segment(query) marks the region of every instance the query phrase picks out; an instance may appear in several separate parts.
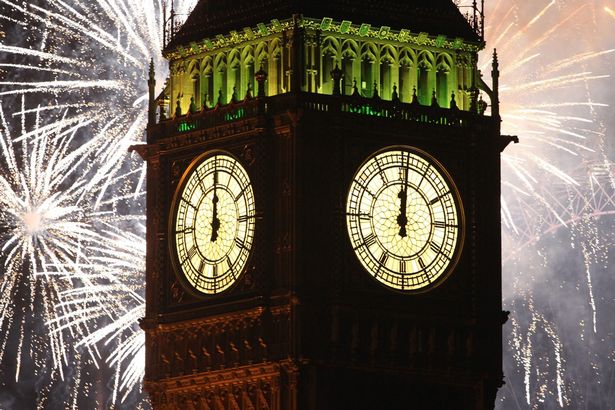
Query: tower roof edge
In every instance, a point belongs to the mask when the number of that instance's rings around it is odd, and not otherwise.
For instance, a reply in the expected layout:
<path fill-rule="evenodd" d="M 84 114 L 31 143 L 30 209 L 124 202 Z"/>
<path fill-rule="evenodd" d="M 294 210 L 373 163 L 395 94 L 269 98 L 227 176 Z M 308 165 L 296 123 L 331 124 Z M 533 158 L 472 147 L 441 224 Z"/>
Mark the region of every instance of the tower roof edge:
<path fill-rule="evenodd" d="M 350 20 L 354 23 L 366 23 L 375 26 L 388 26 L 399 29 L 405 28 L 415 32 L 425 32 L 432 35 L 445 35 L 452 38 L 460 38 L 473 42 L 480 42 L 479 36 L 452 1 L 447 0 L 277 0 L 200 0 L 186 21 L 166 47 L 164 51 L 170 51 L 178 47 L 234 30 L 240 30 L 245 27 L 253 27 L 260 23 L 267 23 L 274 19 L 289 19 L 294 13 L 313 18 L 329 17 L 336 21 Z"/>

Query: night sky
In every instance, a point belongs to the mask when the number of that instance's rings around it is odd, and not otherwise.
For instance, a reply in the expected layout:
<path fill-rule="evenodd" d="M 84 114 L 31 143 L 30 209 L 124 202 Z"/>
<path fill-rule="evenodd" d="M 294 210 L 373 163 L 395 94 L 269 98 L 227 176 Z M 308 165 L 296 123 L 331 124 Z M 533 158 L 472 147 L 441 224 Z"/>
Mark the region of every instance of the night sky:
<path fill-rule="evenodd" d="M 615 87 L 611 86 L 615 60 L 615 0 L 510 1 L 487 0 L 487 50 L 483 58 L 487 61 L 492 48 L 498 47 L 502 72 L 503 132 L 520 136 L 521 144 L 507 148 L 503 164 L 503 198 L 508 208 L 503 212 L 504 308 L 512 313 L 504 329 L 504 366 L 506 385 L 498 392 L 498 409 L 612 408 L 615 398 L 615 270 L 611 260 L 615 244 L 615 142 Z M 156 56 L 159 68 L 164 66 L 144 19 L 132 21 L 140 26 L 135 37 L 144 38 L 141 48 L 114 14 L 92 0 L 66 2 L 76 7 L 73 15 L 53 1 L 36 0 L 16 3 L 0 0 L 0 96 L 4 119 L 0 125 L 4 142 L 22 135 L 21 101 L 26 109 L 66 104 L 66 108 L 46 110 L 38 119 L 40 127 L 70 117 L 93 120 L 76 130 L 68 148 L 73 151 L 100 133 L 118 145 L 99 145 L 104 153 L 93 152 L 56 189 L 66 190 L 83 179 L 94 180 L 101 169 L 113 177 L 106 186 L 104 180 L 84 194 L 81 210 L 68 214 L 99 232 L 110 231 L 109 224 L 138 236 L 143 234 L 143 188 L 139 183 L 141 163 L 118 143 L 127 138 L 133 142 L 143 138 L 142 128 L 129 132 L 135 119 L 146 111 L 144 102 L 138 98 L 146 93 L 146 65 L 151 55 Z M 83 280 L 74 282 L 32 273 L 51 269 L 46 263 L 33 268 L 28 259 L 11 253 L 16 244 L 8 242 L 22 222 L 8 206 L 6 188 L 0 187 L 0 272 L 0 289 L 4 300 L 0 330 L 0 409 L 59 408 L 108 408 L 114 405 L 115 368 L 106 362 L 119 340 L 96 344 L 95 354 L 81 342 L 88 329 L 98 329 L 112 323 L 114 315 L 93 318 L 73 332 L 63 329 L 65 364 L 55 367 L 49 340 L 49 320 L 58 315 L 57 296 L 50 281 L 57 281 L 57 290 L 86 285 Z M 114 408 L 149 408 L 139 387 L 120 393 Z M 122 281 L 123 288 L 142 293 L 143 271 L 131 265 Z M 65 81 L 106 81 L 108 86 L 44 87 L 36 82 Z M 113 309 L 132 308 L 137 302 L 123 293 L 109 293 Z M 117 40 L 124 55 L 109 42 L 105 47 L 95 39 L 107 38 L 99 33 L 89 37 L 95 25 Z M 113 158 L 122 164 L 108 171 L 99 158 L 112 150 L 122 153 Z M 0 147 L 0 175 L 10 180 L 6 148 Z M 26 130 L 34 129 L 38 120 L 32 112 L 22 118 Z M 22 143 L 14 143 L 18 165 L 25 166 Z M 121 339 L 139 331 L 135 322 L 123 331 Z M 41 261 L 40 242 L 35 238 L 34 260 Z M 33 50 L 47 54 L 25 55 L 23 49 Z M 49 56 L 60 56 L 77 62 L 55 60 Z M 60 19 L 65 14 L 75 25 Z M 94 206 L 100 195 L 103 205 Z M 120 196 L 122 200 L 105 202 Z"/>

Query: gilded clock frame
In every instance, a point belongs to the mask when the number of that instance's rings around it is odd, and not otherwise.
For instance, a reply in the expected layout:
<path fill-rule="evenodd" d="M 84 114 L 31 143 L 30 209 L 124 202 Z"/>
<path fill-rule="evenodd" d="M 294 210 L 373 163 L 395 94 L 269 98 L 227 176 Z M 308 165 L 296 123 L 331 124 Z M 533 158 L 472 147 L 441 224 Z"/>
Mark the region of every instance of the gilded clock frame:
<path fill-rule="evenodd" d="M 460 261 L 464 249 L 466 229 L 465 210 L 460 192 L 455 181 L 445 166 L 431 154 L 423 149 L 408 145 L 398 144 L 396 145 L 389 145 L 369 153 L 365 159 L 356 167 L 350 176 L 350 180 L 347 184 L 347 192 L 344 204 L 344 225 L 348 242 L 352 256 L 364 272 L 370 276 L 370 280 L 374 282 L 387 291 L 403 295 L 414 295 L 427 293 L 439 287 L 448 280 Z M 454 203 L 456 207 L 458 222 L 458 235 L 457 242 L 453 250 L 453 254 L 448 264 L 442 273 L 432 282 L 427 285 L 417 289 L 400 289 L 389 285 L 379 280 L 366 268 L 354 249 L 348 230 L 348 222 L 346 209 L 349 203 L 353 181 L 357 174 L 366 164 L 377 156 L 383 153 L 396 150 L 405 150 L 419 156 L 433 166 L 441 174 L 444 181 L 450 188 Z"/>
<path fill-rule="evenodd" d="M 235 160 L 244 170 L 249 180 L 249 184 L 254 192 L 254 188 L 253 179 L 248 170 L 248 167 L 240 160 L 238 156 L 229 151 L 221 149 L 212 149 L 204 152 L 193 158 L 183 172 L 181 177 L 177 183 L 174 190 L 168 214 L 169 216 L 167 226 L 168 242 L 168 248 L 172 269 L 175 276 L 178 281 L 189 294 L 200 299 L 213 300 L 221 298 L 228 297 L 243 279 L 245 272 L 249 269 L 254 253 L 254 242 L 256 238 L 256 221 L 257 217 L 256 206 L 256 198 L 254 198 L 254 216 L 255 224 L 252 235 L 253 236 L 249 251 L 243 267 L 237 275 L 236 280 L 227 288 L 220 292 L 210 294 L 200 291 L 194 286 L 186 278 L 177 253 L 176 244 L 175 232 L 174 228 L 176 221 L 178 209 L 177 202 L 189 178 L 198 167 L 209 158 L 218 155 L 225 155 Z"/>

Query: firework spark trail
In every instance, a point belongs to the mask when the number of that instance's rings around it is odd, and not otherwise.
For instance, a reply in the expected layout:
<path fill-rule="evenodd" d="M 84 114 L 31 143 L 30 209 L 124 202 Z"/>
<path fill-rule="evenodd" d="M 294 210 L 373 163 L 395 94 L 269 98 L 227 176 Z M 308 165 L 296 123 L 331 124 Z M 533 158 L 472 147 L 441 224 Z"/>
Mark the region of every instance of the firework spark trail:
<path fill-rule="evenodd" d="M 138 320 L 144 315 L 143 282 L 138 279 L 144 275 L 145 241 L 142 236 L 105 224 L 96 242 L 85 251 L 88 262 L 78 265 L 76 272 L 70 272 L 69 277 L 80 276 L 84 285 L 62 292 L 60 306 L 67 306 L 70 314 L 58 316 L 53 322 L 56 332 L 61 332 L 68 328 L 81 328 L 92 329 L 78 342 L 77 347 L 84 346 L 92 352 L 97 352 L 96 347 L 102 344 L 106 345 L 113 344 L 113 349 L 106 361 L 116 369 L 113 393 L 114 403 L 119 392 L 125 392 L 120 401 L 125 400 L 127 396 L 135 387 L 139 387 L 144 371 L 144 357 L 145 341 L 144 334 L 138 330 Z M 140 225 L 139 231 L 144 232 L 144 226 Z"/>
<path fill-rule="evenodd" d="M 25 59 L 26 63 L 0 65 L 5 70 L 23 70 L 40 76 L 30 82 L 21 80 L 7 81 L 0 85 L 0 93 L 11 99 L 25 94 L 48 100 L 38 108 L 21 108 L 18 115 L 64 112 L 60 119 L 40 125 L 39 132 L 24 131 L 10 142 L 3 136 L 7 147 L 17 144 L 42 146 L 55 143 L 43 135 L 53 135 L 65 141 L 73 134 L 67 130 L 74 127 L 98 142 L 96 156 L 103 158 L 94 168 L 80 164 L 74 168 L 84 170 L 92 177 L 87 184 L 76 185 L 75 191 L 89 192 L 74 200 L 87 209 L 89 217 L 96 222 L 97 248 L 89 241 L 77 244 L 64 237 L 60 247 L 50 244 L 43 250 L 48 257 L 58 252 L 66 256 L 63 260 L 56 257 L 27 280 L 44 280 L 56 285 L 71 277 L 81 279 L 67 287 L 52 288 L 64 303 L 51 306 L 50 298 L 44 298 L 50 328 L 62 328 L 52 333 L 53 351 L 62 351 L 58 359 L 64 360 L 66 350 L 75 349 L 60 336 L 67 331 L 77 339 L 76 344 L 87 349 L 90 356 L 115 366 L 113 401 L 121 392 L 121 400 L 137 385 L 143 371 L 142 334 L 135 325 L 142 302 L 139 289 L 129 280 L 143 276 L 136 266 L 120 264 L 127 255 L 107 252 L 124 239 L 113 236 L 114 229 L 143 219 L 143 215 L 121 214 L 121 205 L 130 199 L 142 200 L 144 167 L 123 168 L 121 164 L 130 161 L 124 149 L 139 138 L 145 124 L 144 69 L 152 56 L 159 74 L 166 72 L 160 57 L 161 1 L 129 2 L 113 0 L 48 0 L 44 6 L 0 0 L 10 12 L 0 13 L 0 19 L 13 22 L 38 38 L 38 42 L 17 45 L 0 44 L 0 53 Z M 517 1 L 510 3 L 500 0 L 487 15 L 496 25 L 487 27 L 490 48 L 497 47 L 502 61 L 502 110 L 506 132 L 520 134 L 522 141 L 516 152 L 505 156 L 507 191 L 502 201 L 505 236 L 518 243 L 534 219 L 519 214 L 519 204 L 535 207 L 540 220 L 553 219 L 547 230 L 533 229 L 536 238 L 523 243 L 536 243 L 545 232 L 557 225 L 571 226 L 571 218 L 562 214 L 561 207 L 552 204 L 550 193 L 541 191 L 546 178 L 575 188 L 582 180 L 564 166 L 541 155 L 551 147 L 572 157 L 595 153 L 592 136 L 595 116 L 573 118 L 565 110 L 585 108 L 593 110 L 607 104 L 577 98 L 543 98 L 546 93 L 604 80 L 607 76 L 593 70 L 577 70 L 578 63 L 595 63 L 613 53 L 612 49 L 582 51 L 554 58 L 540 72 L 528 74 L 528 67 L 539 66 L 550 52 L 555 34 L 568 30 L 591 6 L 542 1 L 534 14 L 525 20 Z M 530 402 L 548 399 L 545 386 L 557 386 L 554 400 L 561 406 L 571 402 L 566 387 L 565 349 L 557 335 L 558 329 L 532 304 L 530 310 L 536 332 L 547 332 L 555 363 L 552 373 L 548 365 L 540 372 L 530 372 L 525 386 Z M 515 352 L 523 351 L 522 363 L 535 363 L 538 338 L 535 343 L 520 344 Z M 0 285 L 5 302 L 21 277 L 7 278 Z M 91 324 L 112 318 L 123 324 L 96 332 Z M 15 312 L 0 304 L 0 325 L 13 320 Z M 187 0 L 176 5 L 176 14 L 185 15 L 196 2 Z M 116 192 L 117 180 L 130 180 L 130 189 Z M 525 288 L 518 288 L 514 297 L 526 300 L 532 297 Z M 98 289 L 105 298 L 84 300 L 84 295 Z M 16 257 L 8 258 L 9 271 L 20 271 Z M 0 339 L 0 359 L 5 350 L 8 338 Z M 106 344 L 114 346 L 110 356 L 99 349 Z M 8 163 L 12 148 L 1 151 Z M 592 257 L 594 250 L 589 246 L 585 261 Z M 615 19 L 613 11 L 605 6 L 604 12 Z M 518 327 L 517 334 L 523 334 L 525 328 Z M 553 15 L 557 16 L 555 23 L 548 20 Z M 133 249 L 135 259 L 140 251 Z"/>
<path fill-rule="evenodd" d="M 600 13 L 615 19 L 612 8 L 598 9 L 595 3 L 578 1 L 560 2 L 545 0 L 534 3 L 498 0 L 487 4 L 486 38 L 489 48 L 497 48 L 501 64 L 500 95 L 504 132 L 519 135 L 522 142 L 503 153 L 502 221 L 504 246 L 505 302 L 511 311 L 512 334 L 508 338 L 512 360 L 505 357 L 508 383 L 500 403 L 501 408 L 525 408 L 515 398 L 523 395 L 526 406 L 534 408 L 545 405 L 558 407 L 587 405 L 608 408 L 612 403 L 595 399 L 582 390 L 587 385 L 599 390 L 611 362 L 599 352 L 614 340 L 585 334 L 584 327 L 571 324 L 572 317 L 591 323 L 592 335 L 599 334 L 598 320 L 609 313 L 600 313 L 600 306 L 605 306 L 604 298 L 606 261 L 610 245 L 602 231 L 605 221 L 615 215 L 615 171 L 607 149 L 604 111 L 610 105 L 591 95 L 609 79 L 610 71 L 604 61 L 613 58 L 614 48 L 607 42 L 606 27 L 598 25 Z M 560 293 L 565 296 L 581 298 L 568 316 L 552 308 Z M 578 261 L 570 259 L 568 268 L 551 274 L 563 252 L 577 257 Z M 553 293 L 534 297 L 533 290 L 546 283 Z M 566 357 L 581 357 L 586 354 L 593 357 L 590 370 L 582 360 L 566 361 Z M 550 238 L 571 235 L 568 250 Z M 483 72 L 489 72 L 491 63 L 487 57 L 479 64 Z M 586 170 L 595 166 L 600 168 L 600 179 L 592 172 L 588 180 Z M 569 288 L 568 281 L 575 283 L 577 288 Z M 543 333 L 551 343 L 541 341 Z M 520 383 L 514 387 L 516 375 Z"/>
<path fill-rule="evenodd" d="M 36 135 L 40 138 L 26 139 L 15 136 L 0 105 L 0 184 L 0 199 L 3 233 L 1 238 L 4 273 L 0 279 L 2 295 L 0 327 L 3 331 L 2 351 L 0 356 L 4 355 L 11 327 L 19 326 L 19 342 L 16 360 L 15 381 L 19 380 L 23 350 L 25 316 L 21 315 L 21 326 L 13 323 L 17 315 L 12 301 L 19 299 L 18 294 L 24 282 L 30 294 L 30 312 L 34 311 L 34 300 L 40 296 L 46 305 L 54 305 L 58 294 L 68 281 L 46 283 L 48 278 L 35 279 L 33 273 L 43 269 L 48 264 L 66 264 L 73 260 L 80 242 L 93 237 L 93 233 L 83 218 L 84 210 L 76 200 L 83 195 L 82 189 L 87 184 L 76 170 L 81 168 L 84 160 L 96 145 L 95 139 L 74 150 L 70 147 L 77 130 L 82 126 L 78 125 L 65 132 L 61 121 L 59 127 L 41 129 L 37 111 L 33 131 L 28 132 L 22 115 L 22 134 Z M 62 334 L 51 334 L 48 341 L 55 366 L 63 377 L 62 365 L 66 363 L 66 342 Z M 63 189 L 69 179 L 74 179 L 67 189 Z M 24 267 L 33 274 L 24 273 Z M 35 347 L 29 346 L 28 351 Z"/>
<path fill-rule="evenodd" d="M 47 318 L 52 340 L 58 338 L 69 340 L 70 344 L 52 342 L 52 352 L 85 349 L 96 367 L 106 363 L 115 369 L 111 402 L 122 401 L 134 390 L 140 391 L 140 383 L 144 369 L 144 337 L 136 322 L 143 315 L 142 282 L 145 268 L 132 268 L 117 262 L 126 255 L 109 253 L 110 232 L 120 225 L 127 233 L 145 216 L 129 211 L 136 206 L 142 208 L 145 167 L 128 152 L 127 147 L 142 140 L 146 119 L 147 91 L 143 79 L 148 62 L 153 56 L 160 73 L 164 73 L 160 52 L 161 5 L 157 3 L 97 0 L 93 1 L 62 1 L 52 0 L 36 5 L 0 0 L 0 5 L 8 8 L 10 16 L 22 15 L 20 22 L 40 40 L 26 45 L 0 44 L 0 51 L 29 61 L 0 66 L 6 70 L 15 69 L 28 70 L 38 75 L 33 79 L 8 80 L 0 83 L 0 94 L 7 98 L 28 94 L 45 101 L 38 109 L 21 109 L 22 115 L 44 112 L 64 111 L 64 116 L 56 121 L 48 121 L 40 127 L 46 132 L 73 127 L 79 127 L 81 139 L 97 141 L 91 143 L 96 164 L 86 168 L 83 163 L 74 168 L 86 171 L 89 179 L 78 187 L 83 194 L 75 200 L 87 208 L 95 237 L 79 243 L 79 250 L 76 254 L 69 243 L 64 246 L 64 252 L 74 257 L 48 261 L 35 277 L 54 283 L 71 283 L 56 292 L 62 303 L 56 303 Z M 144 249 L 127 248 L 124 240 L 123 247 L 134 251 L 126 260 L 135 263 L 144 261 Z M 40 138 L 40 132 L 17 136 L 15 140 L 31 142 Z M 178 14 L 185 13 L 195 2 L 188 1 L 176 8 Z M 74 386 L 87 380 L 77 376 Z M 73 407 L 79 401 L 73 397 Z M 132 243 L 141 243 L 132 237 Z"/>

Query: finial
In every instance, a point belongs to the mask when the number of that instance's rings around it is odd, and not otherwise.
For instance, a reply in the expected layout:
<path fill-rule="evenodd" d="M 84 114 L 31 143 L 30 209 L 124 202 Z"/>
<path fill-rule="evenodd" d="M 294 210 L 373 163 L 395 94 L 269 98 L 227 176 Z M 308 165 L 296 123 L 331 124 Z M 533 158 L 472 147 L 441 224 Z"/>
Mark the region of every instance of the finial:
<path fill-rule="evenodd" d="M 167 120 L 166 119 L 166 108 L 164 103 L 159 103 L 159 109 L 160 107 L 159 116 L 159 121 Z M 164 101 L 165 97 L 166 96 L 163 96 L 162 101 Z"/>
<path fill-rule="evenodd" d="M 148 104 L 148 125 L 155 125 L 156 115 L 156 101 L 155 88 L 156 86 L 155 75 L 153 57 L 150 61 L 149 69 L 148 90 L 148 95 L 149 99 Z"/>
<path fill-rule="evenodd" d="M 353 91 L 352 95 L 353 97 L 357 97 L 360 96 L 357 86 L 357 84 L 356 77 L 353 81 Z"/>
<path fill-rule="evenodd" d="M 231 97 L 231 101 L 232 103 L 236 103 L 237 102 L 236 87 L 235 85 L 233 88 L 233 92 Z"/>
<path fill-rule="evenodd" d="M 176 105 L 175 113 L 175 117 L 179 117 L 182 115 L 181 110 L 181 94 L 178 94 Z"/>
<path fill-rule="evenodd" d="M 191 96 L 190 101 L 189 109 L 189 113 L 192 114 L 196 112 L 196 106 L 194 96 Z"/>
<path fill-rule="evenodd" d="M 412 101 L 411 103 L 415 105 L 418 105 L 419 103 L 418 99 L 416 86 L 414 86 L 413 89 Z"/>
<path fill-rule="evenodd" d="M 478 101 L 478 111 L 480 115 L 484 115 L 485 112 L 488 106 L 488 105 L 483 99 L 482 94 L 481 94 Z"/>
<path fill-rule="evenodd" d="M 220 106 L 223 105 L 223 94 L 222 89 L 219 89 L 218 98 L 216 106 Z"/>
<path fill-rule="evenodd" d="M 265 97 L 265 82 L 267 78 L 267 72 L 263 70 L 262 65 L 259 70 L 255 73 L 255 77 L 257 81 L 258 85 L 257 94 L 258 97 Z"/>
<path fill-rule="evenodd" d="M 248 100 L 252 98 L 252 86 L 249 82 L 248 84 L 246 94 L 245 96 L 245 100 Z"/>
<path fill-rule="evenodd" d="M 341 91 L 340 82 L 343 76 L 343 73 L 339 67 L 337 63 L 335 67 L 330 73 L 332 77 L 333 81 L 333 95 L 340 95 Z"/>
<path fill-rule="evenodd" d="M 436 91 L 437 90 L 433 89 L 432 96 L 431 106 L 434 107 L 439 107 L 439 106 L 436 95 Z"/>
<path fill-rule="evenodd" d="M 378 86 L 376 82 L 374 82 L 374 85 L 372 98 L 377 99 L 381 98 L 380 97 L 378 91 Z"/>
<path fill-rule="evenodd" d="M 453 91 L 451 94 L 450 107 L 450 109 L 454 110 L 458 109 L 456 101 L 455 94 Z"/>
<path fill-rule="evenodd" d="M 393 87 L 392 96 L 392 101 L 397 102 L 399 102 L 399 98 L 397 90 L 397 87 L 395 83 L 394 83 Z"/>

